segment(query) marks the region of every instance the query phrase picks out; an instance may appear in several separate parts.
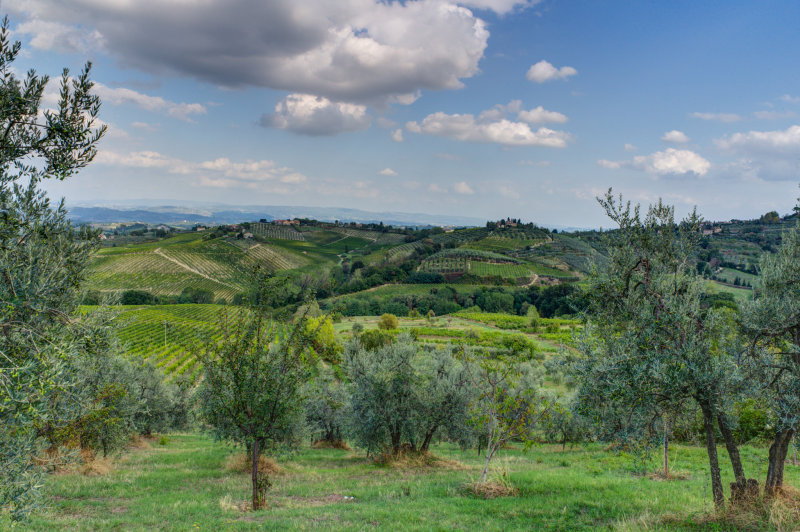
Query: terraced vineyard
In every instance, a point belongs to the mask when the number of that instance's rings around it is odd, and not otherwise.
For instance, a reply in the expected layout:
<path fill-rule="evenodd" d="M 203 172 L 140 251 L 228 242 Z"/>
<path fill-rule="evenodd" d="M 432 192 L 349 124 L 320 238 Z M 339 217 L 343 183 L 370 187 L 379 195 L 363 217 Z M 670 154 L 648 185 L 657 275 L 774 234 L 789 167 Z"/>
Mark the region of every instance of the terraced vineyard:
<path fill-rule="evenodd" d="M 544 239 L 512 238 L 494 236 L 490 236 L 476 241 L 466 243 L 463 247 L 472 249 L 503 252 L 511 250 L 522 249 L 542 244 L 545 240 Z"/>
<path fill-rule="evenodd" d="M 527 266 L 514 259 L 502 256 L 491 263 L 489 258 L 479 256 L 489 252 L 457 253 L 451 251 L 471 251 L 473 250 L 449 250 L 445 253 L 438 253 L 423 261 L 419 271 L 444 274 L 446 278 L 451 277 L 455 278 L 465 274 L 469 274 L 479 277 L 500 277 L 504 279 L 514 280 L 517 284 L 526 284 L 536 277 L 534 272 Z"/>
<path fill-rule="evenodd" d="M 421 248 L 424 244 L 420 241 L 416 241 L 414 242 L 406 243 L 392 248 L 386 251 L 386 257 L 387 261 L 396 260 L 401 260 L 413 254 L 415 250 Z"/>

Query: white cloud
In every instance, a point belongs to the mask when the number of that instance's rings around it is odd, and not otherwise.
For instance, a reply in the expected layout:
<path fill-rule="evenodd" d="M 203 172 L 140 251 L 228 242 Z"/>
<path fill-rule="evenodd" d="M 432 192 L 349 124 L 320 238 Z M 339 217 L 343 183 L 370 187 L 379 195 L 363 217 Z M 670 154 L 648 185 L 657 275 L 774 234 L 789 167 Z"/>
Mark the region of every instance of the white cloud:
<path fill-rule="evenodd" d="M 634 151 L 638 150 L 638 147 L 632 144 L 628 143 L 627 143 L 625 144 L 624 145 L 624 150 L 627 151 Z"/>
<path fill-rule="evenodd" d="M 306 181 L 307 177 L 286 167 L 280 167 L 272 160 L 247 160 L 243 162 L 236 162 L 224 157 L 200 162 L 188 161 L 167 156 L 155 151 L 143 151 L 123 153 L 101 150 L 95 159 L 95 164 L 154 170 L 161 170 L 170 174 L 185 175 L 196 177 L 202 185 L 218 187 L 234 187 L 257 188 L 266 182 L 279 182 L 289 184 L 298 184 Z"/>
<path fill-rule="evenodd" d="M 578 72 L 575 68 L 568 66 L 557 68 L 547 61 L 543 60 L 529 67 L 526 75 L 527 79 L 533 82 L 542 83 L 558 79 L 565 80 L 569 77 L 577 74 Z"/>
<path fill-rule="evenodd" d="M 475 193 L 473 189 L 464 181 L 462 181 L 455 184 L 453 188 L 456 193 L 464 195 L 471 195 Z"/>
<path fill-rule="evenodd" d="M 731 123 L 739 121 L 743 118 L 740 115 L 731 113 L 716 113 L 698 112 L 694 112 L 689 114 L 690 117 L 710 121 L 716 121 L 726 123 Z"/>
<path fill-rule="evenodd" d="M 402 142 L 404 141 L 403 134 L 403 130 L 398 128 L 391 133 L 391 138 L 396 142 Z"/>
<path fill-rule="evenodd" d="M 190 115 L 202 115 L 207 113 L 206 107 L 198 103 L 179 103 L 170 101 L 161 97 L 151 96 L 126 88 L 112 88 L 100 83 L 95 83 L 94 91 L 104 103 L 115 105 L 132 104 L 151 112 L 161 112 L 178 119 L 191 122 Z"/>
<path fill-rule="evenodd" d="M 93 52 L 103 46 L 103 36 L 96 30 L 86 31 L 74 26 L 65 25 L 57 21 L 50 21 L 38 19 L 32 19 L 19 24 L 15 29 L 15 33 L 32 36 L 30 43 L 33 48 L 44 50 L 58 50 L 64 52 L 68 52 L 85 54 Z"/>
<path fill-rule="evenodd" d="M 70 0 L 6 0 L 3 7 L 24 20 L 24 28 L 40 48 L 54 50 L 83 46 L 72 35 L 78 33 L 100 44 L 124 65 L 159 74 L 174 73 L 229 87 L 255 86 L 323 96 L 333 101 L 409 104 L 419 97 L 419 90 L 459 89 L 463 79 L 476 75 L 490 35 L 484 22 L 469 9 L 449 0 L 424 0 L 397 2 L 370 0 L 272 0 L 266 3 L 249 0 L 207 0 L 189 3 L 185 0 Z M 464 4 L 505 13 L 532 2 L 507 0 L 467 0 Z"/>
<path fill-rule="evenodd" d="M 611 169 L 630 168 L 645 171 L 651 174 L 660 176 L 673 175 L 685 175 L 692 174 L 702 177 L 707 173 L 711 166 L 710 162 L 696 153 L 689 150 L 680 150 L 672 148 L 667 149 L 644 156 L 637 156 L 628 161 L 619 161 L 599 160 L 598 165 Z"/>
<path fill-rule="evenodd" d="M 689 142 L 690 138 L 684 133 L 680 131 L 676 130 L 673 130 L 666 132 L 662 135 L 661 140 L 668 143 L 679 144 L 684 144 Z"/>
<path fill-rule="evenodd" d="M 540 161 L 525 160 L 521 160 L 517 163 L 521 166 L 542 167 L 549 167 L 551 164 L 551 162 L 546 160 Z"/>
<path fill-rule="evenodd" d="M 542 106 L 539 106 L 530 110 L 522 110 L 518 112 L 518 118 L 522 121 L 531 124 L 556 123 L 564 123 L 568 121 L 568 118 L 564 114 L 557 112 L 545 110 Z"/>
<path fill-rule="evenodd" d="M 785 130 L 767 131 L 750 131 L 746 133 L 737 133 L 714 141 L 718 147 L 738 157 L 738 160 L 730 164 L 727 169 L 731 173 L 749 180 L 796 180 L 800 172 L 800 159 L 798 155 L 800 151 L 800 125 L 793 125 Z"/>
<path fill-rule="evenodd" d="M 792 96 L 788 94 L 785 94 L 780 97 L 782 101 L 790 103 L 800 103 L 800 96 Z"/>
<path fill-rule="evenodd" d="M 512 121 L 505 117 L 510 112 L 516 112 L 520 120 L 524 113 L 531 113 L 530 119 L 543 119 L 547 114 L 551 120 L 554 114 L 567 119 L 563 115 L 538 108 L 531 111 L 521 110 L 521 102 L 513 101 L 506 106 L 497 105 L 479 115 L 477 119 L 471 114 L 447 114 L 439 112 L 428 115 L 419 123 L 415 121 L 406 123 L 406 129 L 413 133 L 441 136 L 462 141 L 484 143 L 496 143 L 508 146 L 527 146 L 566 147 L 570 137 L 567 133 L 543 127 L 534 130 L 525 121 Z"/>
<path fill-rule="evenodd" d="M 462 0 L 457 3 L 465 6 L 477 9 L 490 10 L 502 15 L 518 9 L 523 9 L 538 4 L 541 0 Z"/>
<path fill-rule="evenodd" d="M 751 131 L 747 133 L 737 133 L 714 141 L 720 147 L 727 150 L 736 150 L 750 154 L 788 155 L 796 157 L 800 148 L 800 125 L 793 125 L 785 130 L 771 131 Z"/>
<path fill-rule="evenodd" d="M 398 174 L 397 172 L 392 169 L 388 167 L 378 172 L 380 175 L 389 176 L 397 176 Z"/>
<path fill-rule="evenodd" d="M 274 113 L 262 115 L 261 122 L 263 126 L 285 129 L 295 133 L 315 136 L 334 135 L 343 132 L 352 132 L 369 128 L 371 121 L 371 117 L 366 111 L 366 106 L 348 103 L 334 102 L 322 97 L 305 94 L 290 94 L 276 104 Z"/>
<path fill-rule="evenodd" d="M 428 187 L 428 191 L 435 193 L 442 193 L 446 191 L 441 187 L 435 183 L 431 183 Z"/>

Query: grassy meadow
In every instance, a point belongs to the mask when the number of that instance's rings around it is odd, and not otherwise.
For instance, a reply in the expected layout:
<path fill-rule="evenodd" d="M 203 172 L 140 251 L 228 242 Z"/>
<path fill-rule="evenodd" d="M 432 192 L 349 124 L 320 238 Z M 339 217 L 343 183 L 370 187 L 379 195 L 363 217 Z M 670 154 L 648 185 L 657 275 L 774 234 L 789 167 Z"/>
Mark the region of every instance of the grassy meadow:
<path fill-rule="evenodd" d="M 792 523 L 756 521 L 746 515 L 714 516 L 705 453 L 701 447 L 671 446 L 672 479 L 666 481 L 651 473 L 659 467 L 653 462 L 644 473 L 635 473 L 631 456 L 593 444 L 564 449 L 551 445 L 536 446 L 526 452 L 518 448 L 505 449 L 493 464 L 493 473 L 517 490 L 517 495 L 485 499 L 475 496 L 464 488 L 479 475 L 482 459 L 474 452 L 447 445 L 435 446 L 436 466 L 378 466 L 358 450 L 313 449 L 306 445 L 290 456 L 278 457 L 279 473 L 273 476 L 266 509 L 256 512 L 246 510 L 250 486 L 249 474 L 231 468 L 232 457 L 240 451 L 200 434 L 172 434 L 137 447 L 111 462 L 110 471 L 92 477 L 73 471 L 49 476 L 45 489 L 46 508 L 20 529 L 33 531 L 78 530 L 259 530 L 268 529 L 377 530 L 792 530 Z M 749 476 L 764 479 L 766 449 L 746 446 L 740 450 Z M 719 449 L 725 484 L 733 478 L 724 448 Z M 800 481 L 800 468 L 789 463 L 785 470 L 790 485 Z"/>

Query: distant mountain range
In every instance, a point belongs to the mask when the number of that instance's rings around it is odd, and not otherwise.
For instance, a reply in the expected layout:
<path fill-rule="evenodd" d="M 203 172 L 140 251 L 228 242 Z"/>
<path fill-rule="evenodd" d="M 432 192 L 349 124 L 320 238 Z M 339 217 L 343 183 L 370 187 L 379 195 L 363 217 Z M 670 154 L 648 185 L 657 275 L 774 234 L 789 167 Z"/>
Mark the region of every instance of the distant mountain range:
<path fill-rule="evenodd" d="M 412 213 L 389 212 L 381 213 L 348 208 L 293 206 L 245 206 L 238 208 L 227 206 L 187 207 L 170 205 L 158 206 L 98 206 L 76 205 L 68 207 L 71 219 L 78 223 L 112 223 L 135 222 L 151 224 L 229 224 L 250 221 L 299 218 L 308 218 L 323 221 L 334 221 L 368 223 L 383 223 L 389 225 L 414 226 L 483 226 L 487 220 L 474 217 Z"/>

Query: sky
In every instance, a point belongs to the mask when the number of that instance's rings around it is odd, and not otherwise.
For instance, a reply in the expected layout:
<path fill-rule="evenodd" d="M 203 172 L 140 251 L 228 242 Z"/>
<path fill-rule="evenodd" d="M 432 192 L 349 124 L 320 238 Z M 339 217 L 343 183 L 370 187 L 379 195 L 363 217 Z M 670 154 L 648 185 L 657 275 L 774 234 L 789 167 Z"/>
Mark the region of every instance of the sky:
<path fill-rule="evenodd" d="M 405 0 L 0 0 L 13 34 L 24 46 L 14 68 L 58 76 L 64 66 L 77 73 L 88 59 L 103 107 L 99 116 L 109 127 L 92 165 L 66 181 L 47 184 L 49 193 L 75 205 L 136 203 L 324 206 L 493 218 L 512 217 L 547 225 L 597 227 L 610 226 L 595 198 L 611 187 L 633 202 L 647 204 L 662 198 L 683 215 L 695 207 L 707 220 L 749 219 L 770 211 L 790 213 L 800 192 L 800 1 L 751 1 Z M 55 103 L 58 86 L 51 82 L 44 104 Z"/>

